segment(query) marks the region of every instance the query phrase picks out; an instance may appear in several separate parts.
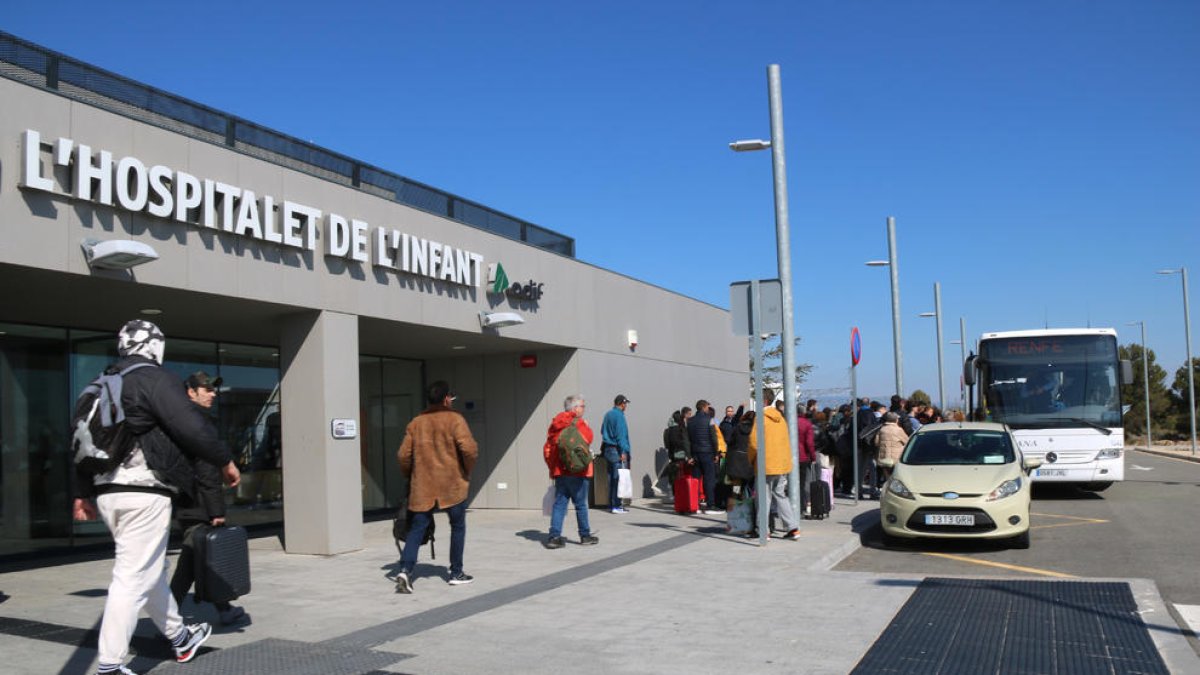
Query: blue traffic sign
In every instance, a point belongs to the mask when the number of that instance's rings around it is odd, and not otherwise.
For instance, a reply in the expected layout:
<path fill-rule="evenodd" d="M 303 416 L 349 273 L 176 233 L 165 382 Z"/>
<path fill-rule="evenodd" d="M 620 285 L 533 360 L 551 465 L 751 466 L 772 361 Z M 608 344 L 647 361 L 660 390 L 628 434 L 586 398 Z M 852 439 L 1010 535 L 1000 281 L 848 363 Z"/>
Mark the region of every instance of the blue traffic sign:
<path fill-rule="evenodd" d="M 859 331 L 857 327 L 852 328 L 850 346 L 852 365 L 857 366 L 861 359 L 861 340 Z"/>

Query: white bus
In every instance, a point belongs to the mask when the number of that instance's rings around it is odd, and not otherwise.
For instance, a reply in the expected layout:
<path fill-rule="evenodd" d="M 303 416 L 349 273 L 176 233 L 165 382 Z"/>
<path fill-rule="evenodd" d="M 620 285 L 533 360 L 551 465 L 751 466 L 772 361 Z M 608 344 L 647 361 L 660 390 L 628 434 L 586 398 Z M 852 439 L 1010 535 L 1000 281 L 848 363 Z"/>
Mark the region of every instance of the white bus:
<path fill-rule="evenodd" d="M 972 403 L 976 419 L 1007 423 L 1025 456 L 1043 459 L 1043 464 L 1031 474 L 1034 481 L 1076 484 L 1086 490 L 1101 491 L 1124 479 L 1124 438 L 1120 384 L 1132 381 L 1131 363 L 1119 361 L 1116 331 L 1109 328 L 1092 329 L 1054 329 L 983 333 L 978 345 L 978 355 L 971 355 L 964 367 L 964 380 L 978 392 L 978 403 Z"/>

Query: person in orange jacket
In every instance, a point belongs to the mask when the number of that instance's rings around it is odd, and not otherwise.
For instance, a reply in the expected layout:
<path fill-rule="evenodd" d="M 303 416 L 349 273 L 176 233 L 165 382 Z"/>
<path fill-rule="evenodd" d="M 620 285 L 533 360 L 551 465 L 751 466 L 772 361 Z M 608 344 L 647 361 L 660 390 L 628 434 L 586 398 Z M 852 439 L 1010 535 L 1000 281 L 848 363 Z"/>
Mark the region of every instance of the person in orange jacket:
<path fill-rule="evenodd" d="M 548 429 L 546 442 L 543 449 L 544 458 L 555 485 L 555 495 L 548 538 L 544 544 L 547 549 L 561 549 L 566 545 L 561 535 L 563 522 L 566 514 L 568 501 L 574 502 L 581 545 L 596 545 L 599 539 L 591 535 L 588 517 L 588 500 L 590 480 L 593 475 L 593 464 L 589 462 L 585 470 L 577 473 L 571 473 L 562 465 L 558 445 L 559 436 L 573 424 L 589 447 L 594 438 L 594 434 L 583 418 L 586 400 L 580 395 L 571 395 L 564 400 L 564 411 L 554 418 Z"/>
<path fill-rule="evenodd" d="M 764 422 L 765 442 L 757 437 L 757 429 L 752 431 L 749 443 L 748 455 L 751 462 L 755 463 L 761 454 L 764 465 L 770 499 L 783 523 L 786 533 L 783 538 L 794 540 L 799 538 L 798 520 L 791 507 L 787 492 L 787 486 L 792 464 L 787 423 L 784 417 L 773 404 L 776 395 L 772 389 L 765 389 L 764 394 L 763 418 Z"/>

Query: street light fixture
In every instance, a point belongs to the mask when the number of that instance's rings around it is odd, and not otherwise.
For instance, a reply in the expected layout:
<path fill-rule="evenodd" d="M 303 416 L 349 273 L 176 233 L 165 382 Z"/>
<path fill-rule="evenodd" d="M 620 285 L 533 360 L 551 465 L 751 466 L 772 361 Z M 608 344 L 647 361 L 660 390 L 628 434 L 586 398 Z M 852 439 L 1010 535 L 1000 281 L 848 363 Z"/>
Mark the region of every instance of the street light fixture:
<path fill-rule="evenodd" d="M 890 267 L 890 272 L 894 357 L 895 385 L 895 394 L 904 397 L 901 337 L 900 311 L 897 254 L 895 231 L 895 217 L 888 216 L 887 221 L 888 251 L 889 256 L 887 261 L 879 260 L 868 261 L 864 264 L 870 267 Z"/>
<path fill-rule="evenodd" d="M 1194 385 L 1194 379 L 1195 375 L 1193 365 L 1191 348 L 1190 321 L 1188 294 L 1187 271 L 1186 266 L 1178 269 L 1168 269 L 1160 270 L 1156 273 L 1163 275 L 1181 274 L 1182 284 L 1186 350 L 1186 369 L 1188 386 L 1192 455 L 1197 456 L 1197 432 Z"/>
<path fill-rule="evenodd" d="M 1125 325 L 1139 325 L 1141 329 L 1142 361 L 1143 361 L 1144 381 L 1146 416 L 1146 445 L 1148 451 L 1152 446 L 1150 401 L 1149 390 L 1148 363 L 1148 354 L 1146 346 L 1146 342 L 1145 325 L 1144 321 L 1132 321 Z"/>
<path fill-rule="evenodd" d="M 780 69 L 778 63 L 767 66 L 770 127 L 770 140 L 743 140 L 730 143 L 729 147 L 736 152 L 771 149 L 772 159 L 777 247 L 778 274 L 782 288 L 782 359 L 785 411 L 789 432 L 789 448 L 793 460 L 789 483 L 790 497 L 793 512 L 798 518 L 801 513 L 797 430 L 798 418 L 796 399 L 795 360 L 789 217 Z"/>
<path fill-rule="evenodd" d="M 931 312 L 924 312 L 919 314 L 920 317 L 929 318 L 935 318 L 936 322 L 936 346 L 938 379 L 939 407 L 944 408 L 945 404 L 943 367 L 943 354 L 942 350 L 943 340 L 941 309 L 940 282 L 935 282 L 934 287 L 935 311 Z"/>
<path fill-rule="evenodd" d="M 771 141 L 756 139 L 741 140 L 730 143 L 729 146 L 734 152 L 742 152 L 763 150 L 771 147 Z"/>

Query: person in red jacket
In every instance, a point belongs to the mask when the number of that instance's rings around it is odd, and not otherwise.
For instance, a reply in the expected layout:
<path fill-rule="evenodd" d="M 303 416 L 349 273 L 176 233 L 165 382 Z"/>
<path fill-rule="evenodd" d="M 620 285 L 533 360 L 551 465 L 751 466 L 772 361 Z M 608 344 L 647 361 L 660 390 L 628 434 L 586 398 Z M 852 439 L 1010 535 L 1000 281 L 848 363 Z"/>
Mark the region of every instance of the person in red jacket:
<path fill-rule="evenodd" d="M 797 429 L 798 433 L 797 437 L 798 441 L 797 451 L 799 466 L 799 480 L 801 513 L 809 512 L 809 486 L 812 480 L 810 471 L 816 458 L 814 435 L 814 428 L 810 419 L 804 416 L 804 410 L 800 408 L 798 412 Z"/>
<path fill-rule="evenodd" d="M 593 466 L 590 462 L 582 473 L 569 474 L 561 462 L 557 442 L 564 429 L 575 424 L 584 440 L 590 445 L 595 436 L 583 417 L 586 402 L 581 395 L 571 395 L 564 400 L 564 411 L 556 416 L 549 427 L 544 448 L 544 459 L 549 469 L 550 477 L 555 481 L 555 498 L 548 538 L 544 546 L 549 549 L 558 549 L 566 546 L 561 534 L 569 500 L 574 503 L 581 545 L 596 545 L 599 539 L 591 535 L 588 517 L 588 500 L 590 479 L 593 475 Z"/>

